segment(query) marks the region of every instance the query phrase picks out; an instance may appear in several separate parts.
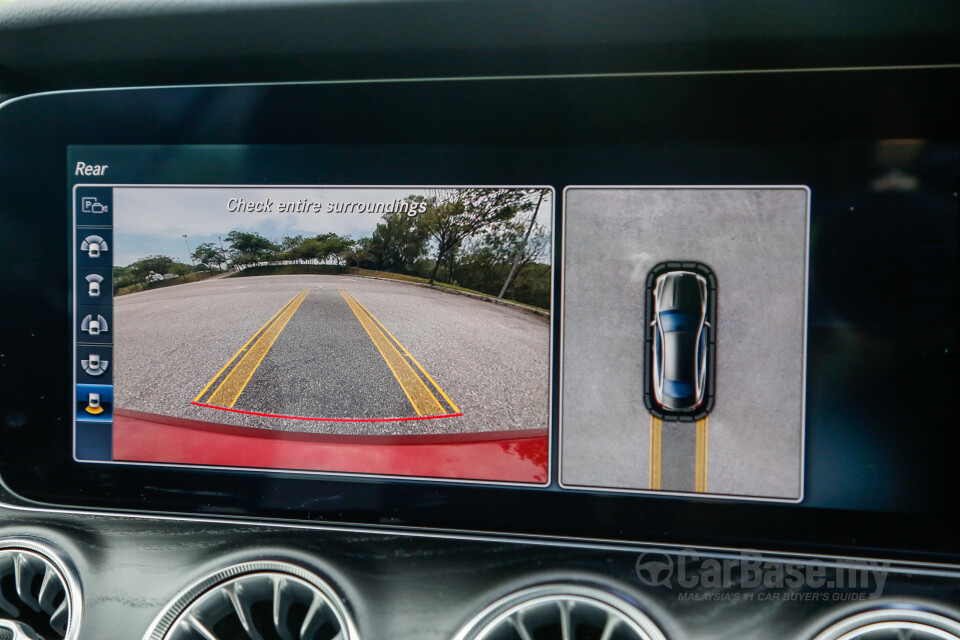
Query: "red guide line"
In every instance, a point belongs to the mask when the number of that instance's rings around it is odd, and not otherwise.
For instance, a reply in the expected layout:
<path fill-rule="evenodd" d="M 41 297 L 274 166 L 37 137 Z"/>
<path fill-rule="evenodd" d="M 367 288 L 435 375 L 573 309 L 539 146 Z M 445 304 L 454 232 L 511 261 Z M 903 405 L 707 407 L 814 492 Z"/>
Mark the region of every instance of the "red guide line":
<path fill-rule="evenodd" d="M 196 402 L 191 402 L 191 404 L 196 406 L 243 414 L 264 417 L 311 421 L 334 422 L 348 422 L 352 423 L 367 422 L 393 422 L 408 421 L 431 420 L 458 417 L 462 417 L 463 413 L 457 413 L 441 415 L 408 417 L 380 418 L 363 419 L 359 418 L 331 418 L 294 416 L 247 411 L 231 408 L 222 407 Z"/>

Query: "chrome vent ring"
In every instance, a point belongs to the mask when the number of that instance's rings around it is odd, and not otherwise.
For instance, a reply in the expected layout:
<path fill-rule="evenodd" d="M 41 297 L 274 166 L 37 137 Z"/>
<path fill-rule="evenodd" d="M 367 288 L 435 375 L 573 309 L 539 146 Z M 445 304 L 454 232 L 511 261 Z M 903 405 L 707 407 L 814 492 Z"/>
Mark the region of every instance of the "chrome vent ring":
<path fill-rule="evenodd" d="M 317 576 L 293 564 L 277 561 L 252 561 L 231 566 L 199 581 L 177 596 L 155 621 L 144 640 L 360 640 L 356 628 L 333 588 Z"/>
<path fill-rule="evenodd" d="M 42 640 L 74 640 L 78 635 L 81 604 L 79 584 L 75 574 L 60 551 L 48 543 L 30 538 L 0 538 L 0 620 L 10 621 L 10 625 L 4 625 L 13 637 L 36 637 Z"/>
<path fill-rule="evenodd" d="M 960 622 L 935 613 L 910 607 L 891 607 L 862 612 L 839 621 L 826 629 L 816 636 L 815 640 L 960 640 Z"/>
<path fill-rule="evenodd" d="M 492 604 L 473 619 L 455 636 L 455 640 L 665 640 L 665 636 L 648 616 L 633 604 L 608 590 L 596 586 L 570 583 L 555 583 L 539 585 L 516 592 Z"/>

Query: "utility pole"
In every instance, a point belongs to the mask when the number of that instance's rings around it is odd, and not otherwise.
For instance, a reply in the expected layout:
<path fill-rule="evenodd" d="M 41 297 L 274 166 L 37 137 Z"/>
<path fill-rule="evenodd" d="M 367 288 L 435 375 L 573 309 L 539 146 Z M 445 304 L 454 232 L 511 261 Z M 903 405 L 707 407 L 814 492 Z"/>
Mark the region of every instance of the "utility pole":
<path fill-rule="evenodd" d="M 533 211 L 530 221 L 523 239 L 516 252 L 511 270 L 497 298 L 498 300 L 502 299 L 512 282 L 518 272 L 527 243 L 539 211 L 544 196 L 545 190 L 541 189 L 536 206 Z"/>
<path fill-rule="evenodd" d="M 183 239 L 184 237 L 186 248 L 187 248 L 188 256 L 191 262 L 191 266 L 192 264 L 195 268 L 195 262 L 194 260 L 187 240 L 188 236 L 187 234 L 182 234 Z"/>

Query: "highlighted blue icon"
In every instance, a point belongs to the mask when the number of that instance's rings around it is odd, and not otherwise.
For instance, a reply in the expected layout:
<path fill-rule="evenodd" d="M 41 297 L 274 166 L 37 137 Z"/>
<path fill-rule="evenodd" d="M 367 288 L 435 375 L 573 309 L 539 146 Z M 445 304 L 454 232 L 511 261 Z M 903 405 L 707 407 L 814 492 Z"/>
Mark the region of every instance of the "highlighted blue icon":
<path fill-rule="evenodd" d="M 77 384 L 76 389 L 76 416 L 78 421 L 112 422 L 113 417 L 113 385 Z"/>

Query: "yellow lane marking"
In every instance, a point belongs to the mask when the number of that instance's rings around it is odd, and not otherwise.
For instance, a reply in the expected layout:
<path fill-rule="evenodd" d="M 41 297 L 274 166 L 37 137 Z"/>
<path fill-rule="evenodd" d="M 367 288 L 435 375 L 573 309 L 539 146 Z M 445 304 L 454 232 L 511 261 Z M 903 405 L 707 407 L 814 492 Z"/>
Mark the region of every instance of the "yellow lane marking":
<path fill-rule="evenodd" d="M 379 321 L 368 311 L 347 291 L 340 289 L 340 293 L 351 309 L 394 375 L 417 414 L 421 416 L 446 415 L 448 412 L 427 386 L 424 381 L 414 370 L 401 352 L 382 330 Z"/>
<path fill-rule="evenodd" d="M 234 356 L 233 360 L 247 348 L 246 352 L 207 400 L 206 404 L 228 408 L 234 405 L 267 354 L 292 317 L 309 293 L 311 289 L 304 289 L 299 293 L 255 335 L 256 339 L 248 350 L 246 345 Z"/>
<path fill-rule="evenodd" d="M 256 338 L 278 317 L 300 294 L 299 294 L 289 301 L 279 310 L 262 326 L 251 337 L 217 373 L 207 384 L 199 394 L 194 398 L 193 402 L 199 402 L 203 396 L 237 358 L 242 355 L 250 344 Z"/>
<path fill-rule="evenodd" d="M 707 489 L 708 451 L 708 416 L 696 422 L 696 455 L 695 478 L 695 492 L 701 493 L 705 493 Z"/>
<path fill-rule="evenodd" d="M 652 490 L 660 490 L 661 486 L 661 465 L 662 443 L 662 420 L 651 415 L 650 436 L 649 487 Z"/>
<path fill-rule="evenodd" d="M 353 300 L 378 326 L 392 341 L 395 347 L 411 362 L 416 366 L 423 375 L 432 385 L 448 404 L 452 413 L 460 413 L 459 409 L 430 375 L 399 341 L 393 335 L 366 307 L 355 298 Z"/>

